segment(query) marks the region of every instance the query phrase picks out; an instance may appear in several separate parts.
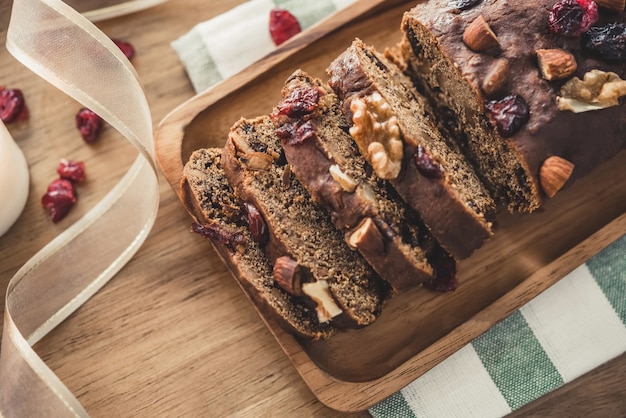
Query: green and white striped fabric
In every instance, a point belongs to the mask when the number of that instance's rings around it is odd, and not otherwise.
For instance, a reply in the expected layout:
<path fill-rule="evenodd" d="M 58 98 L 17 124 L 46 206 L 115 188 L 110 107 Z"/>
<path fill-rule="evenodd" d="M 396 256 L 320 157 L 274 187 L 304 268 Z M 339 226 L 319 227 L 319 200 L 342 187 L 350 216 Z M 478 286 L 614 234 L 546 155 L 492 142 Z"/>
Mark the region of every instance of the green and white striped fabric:
<path fill-rule="evenodd" d="M 500 417 L 513 411 L 591 370 L 626 351 L 626 235 L 622 237 L 520 309 L 393 396 L 369 410 L 374 417 Z"/>
<path fill-rule="evenodd" d="M 519 310 L 460 350 L 442 363 L 386 400 L 369 409 L 373 417 L 501 417 L 568 382 L 626 351 L 626 236 L 624 236 Z M 239 71 L 275 48 L 268 31 L 269 11 L 275 7 L 286 8 L 297 17 L 303 29 L 356 0 L 323 0 L 312 2 L 293 0 L 251 0 L 220 16 L 196 26 L 171 44 L 185 67 L 196 91 L 201 91 Z"/>

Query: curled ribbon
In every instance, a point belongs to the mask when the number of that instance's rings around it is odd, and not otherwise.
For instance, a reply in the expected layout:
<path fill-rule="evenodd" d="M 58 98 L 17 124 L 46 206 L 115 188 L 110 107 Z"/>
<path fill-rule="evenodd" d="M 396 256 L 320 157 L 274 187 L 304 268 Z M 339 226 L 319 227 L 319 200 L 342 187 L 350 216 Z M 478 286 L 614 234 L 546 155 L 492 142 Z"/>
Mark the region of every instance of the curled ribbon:
<path fill-rule="evenodd" d="M 71 97 L 98 114 L 132 143 L 138 151 L 137 159 L 117 185 L 87 214 L 46 246 L 23 266 L 10 281 L 7 289 L 2 342 L 0 349 L 0 416 L 13 417 L 89 416 L 76 398 L 36 354 L 31 347 L 85 302 L 124 266 L 141 246 L 152 228 L 158 210 L 159 190 L 155 163 L 151 114 L 145 94 L 134 69 L 116 45 L 84 17 L 60 0 L 15 0 L 7 33 L 7 50 L 18 60 L 32 71 Z"/>

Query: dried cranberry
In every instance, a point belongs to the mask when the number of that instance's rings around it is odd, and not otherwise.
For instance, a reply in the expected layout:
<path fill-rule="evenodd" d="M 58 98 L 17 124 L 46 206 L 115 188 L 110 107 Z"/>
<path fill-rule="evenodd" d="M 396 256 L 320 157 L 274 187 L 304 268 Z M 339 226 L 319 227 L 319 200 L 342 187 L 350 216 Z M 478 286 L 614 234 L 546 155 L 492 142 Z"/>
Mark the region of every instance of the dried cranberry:
<path fill-rule="evenodd" d="M 41 200 L 42 206 L 49 212 L 52 222 L 57 223 L 65 217 L 77 200 L 74 187 L 71 181 L 64 179 L 56 179 L 49 185 L 46 193 Z"/>
<path fill-rule="evenodd" d="M 418 171 L 423 175 L 428 178 L 442 178 L 444 173 L 442 165 L 434 160 L 424 149 L 421 145 L 418 145 L 417 150 L 415 154 L 415 161 Z"/>
<path fill-rule="evenodd" d="M 135 50 L 132 44 L 128 42 L 117 39 L 112 39 L 112 40 L 124 54 L 129 60 L 133 58 L 135 55 Z"/>
<path fill-rule="evenodd" d="M 313 113 L 317 108 L 321 93 L 317 88 L 311 87 L 301 87 L 291 90 L 288 96 L 281 101 L 278 105 L 274 115 L 285 115 L 292 118 L 299 118 L 305 115 Z"/>
<path fill-rule="evenodd" d="M 57 168 L 57 171 L 61 178 L 71 181 L 73 183 L 79 183 L 84 181 L 85 175 L 85 166 L 84 162 L 80 161 L 76 162 L 65 159 L 61 159 L 59 164 Z"/>
<path fill-rule="evenodd" d="M 559 0 L 552 8 L 549 14 L 549 29 L 554 33 L 570 37 L 577 37 L 584 33 L 594 24 L 598 21 L 598 7 L 595 1 L 591 0 Z"/>
<path fill-rule="evenodd" d="M 8 123 L 25 120 L 28 116 L 28 113 L 24 97 L 22 91 L 18 89 L 4 88 L 0 87 L 0 118 L 3 122 Z"/>
<path fill-rule="evenodd" d="M 236 231 L 231 231 L 219 226 L 218 224 L 208 224 L 202 225 L 194 222 L 191 226 L 192 232 L 200 234 L 205 238 L 217 241 L 221 244 L 226 246 L 232 250 L 238 245 L 246 243 L 243 235 Z"/>
<path fill-rule="evenodd" d="M 451 6 L 456 9 L 462 11 L 467 10 L 473 7 L 482 1 L 483 0 L 455 0 L 451 2 Z"/>
<path fill-rule="evenodd" d="M 301 32 L 301 27 L 296 17 L 287 10 L 279 9 L 273 9 L 270 13 L 269 28 L 270 34 L 274 43 L 277 46 L 283 43 L 290 38 Z"/>
<path fill-rule="evenodd" d="M 436 271 L 435 278 L 424 283 L 424 286 L 432 290 L 441 292 L 454 291 L 458 286 L 458 282 L 456 262 L 451 255 L 441 248 L 438 248 L 430 255 L 429 260 Z"/>
<path fill-rule="evenodd" d="M 300 120 L 298 121 L 291 121 L 283 124 L 275 130 L 276 135 L 290 145 L 298 145 L 311 138 L 316 137 L 317 129 L 314 123 L 310 120 L 304 121 Z"/>
<path fill-rule="evenodd" d="M 491 101 L 486 104 L 492 124 L 496 127 L 500 135 L 504 137 L 509 137 L 519 130 L 529 119 L 530 115 L 529 109 L 527 104 L 521 96 L 515 95 L 509 95 L 502 99 Z"/>
<path fill-rule="evenodd" d="M 609 61 L 620 62 L 626 61 L 626 24 L 622 23 L 610 23 L 602 26 L 595 26 L 589 29 L 583 37 L 582 42 L 584 49 Z"/>
<path fill-rule="evenodd" d="M 98 137 L 103 124 L 102 118 L 89 109 L 83 108 L 76 114 L 76 126 L 85 142 L 92 143 L 96 141 Z"/>
<path fill-rule="evenodd" d="M 268 242 L 269 238 L 269 231 L 266 223 L 262 216 L 258 210 L 254 205 L 248 203 L 244 203 L 244 208 L 246 213 L 248 226 L 253 240 L 254 241 L 261 244 Z"/>

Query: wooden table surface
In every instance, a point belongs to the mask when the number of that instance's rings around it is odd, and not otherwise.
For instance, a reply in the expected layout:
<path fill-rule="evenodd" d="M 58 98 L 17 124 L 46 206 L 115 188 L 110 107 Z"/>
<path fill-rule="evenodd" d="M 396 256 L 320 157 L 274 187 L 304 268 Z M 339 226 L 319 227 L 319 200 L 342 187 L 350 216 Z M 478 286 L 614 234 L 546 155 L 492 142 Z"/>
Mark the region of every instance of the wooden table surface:
<path fill-rule="evenodd" d="M 148 240 L 126 267 L 78 311 L 34 347 L 38 353 L 69 388 L 92 416 L 336 416 L 344 415 L 324 407 L 309 391 L 224 266 L 215 261 L 210 245 L 188 232 L 190 219 L 166 181 L 160 177 L 161 204 L 158 217 Z M 0 85 L 23 89 L 30 111 L 29 121 L 8 126 L 28 160 L 31 177 L 30 196 L 20 220 L 0 240 L 0 289 L 4 296 L 9 280 L 24 263 L 54 237 L 94 206 L 118 181 L 137 154 L 112 128 L 106 128 L 96 144 L 86 145 L 74 127 L 74 115 L 81 106 L 30 72 L 13 58 L 4 47 L 12 0 L 0 0 Z M 176 0 L 130 15 L 97 23 L 108 36 L 132 42 L 138 53 L 132 61 L 144 85 L 152 111 L 154 126 L 172 109 L 195 94 L 183 68 L 169 44 L 193 26 L 237 5 L 242 0 Z M 626 415 L 626 354 L 512 414 L 516 416 Z M 55 169 L 60 158 L 86 161 L 88 181 L 78 189 L 79 201 L 66 220 L 54 225 L 38 203 L 49 182 L 56 177 Z M 354 416 L 369 416 L 366 411 Z M 5 309 L 2 296 L 0 310 Z"/>

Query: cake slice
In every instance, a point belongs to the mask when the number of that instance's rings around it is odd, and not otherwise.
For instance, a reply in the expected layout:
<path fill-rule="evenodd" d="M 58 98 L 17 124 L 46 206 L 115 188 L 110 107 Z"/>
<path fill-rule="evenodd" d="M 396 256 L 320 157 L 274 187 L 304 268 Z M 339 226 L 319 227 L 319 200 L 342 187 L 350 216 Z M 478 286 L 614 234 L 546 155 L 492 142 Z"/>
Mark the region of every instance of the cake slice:
<path fill-rule="evenodd" d="M 275 263 L 286 260 L 301 271 L 302 283 L 286 285 L 301 291 L 319 304 L 318 308 L 332 324 L 342 327 L 359 327 L 371 324 L 379 316 L 384 296 L 383 282 L 357 252 L 350 249 L 344 241 L 342 232 L 335 228 L 330 219 L 329 214 L 312 201 L 308 194 L 292 173 L 268 115 L 251 120 L 241 119 L 231 128 L 223 154 L 223 163 L 226 174 L 238 197 L 257 210 L 268 230 L 268 242 L 266 249 L 271 261 Z"/>
<path fill-rule="evenodd" d="M 265 316 L 274 319 L 288 331 L 300 337 L 316 340 L 329 338 L 336 331 L 329 323 L 320 323 L 316 311 L 305 304 L 301 297 L 291 295 L 279 287 L 276 283 L 270 263 L 260 244 L 254 241 L 244 217 L 241 201 L 235 197 L 220 164 L 222 149 L 198 149 L 191 156 L 184 168 L 180 189 L 186 207 L 195 220 L 193 230 L 210 239 L 217 252 L 233 274 L 237 275 L 238 281 Z"/>
<path fill-rule="evenodd" d="M 429 256 L 440 250 L 437 244 L 421 221 L 418 215 L 399 198 L 388 182 L 375 175 L 371 167 L 360 154 L 356 145 L 348 133 L 348 123 L 341 110 L 338 98 L 329 87 L 301 70 L 297 70 L 288 78 L 282 91 L 282 100 L 271 115 L 288 161 L 293 172 L 312 197 L 331 212 L 331 216 L 337 227 L 344 231 L 348 244 L 358 250 L 379 275 L 389 283 L 396 293 L 434 279 L 438 267 L 430 264 Z M 307 126 L 308 135 L 301 136 L 303 126 Z"/>
<path fill-rule="evenodd" d="M 418 5 L 405 14 L 401 25 L 403 33 L 400 58 L 418 89 L 428 97 L 447 127 L 472 160 L 485 183 L 499 201 L 513 211 L 532 211 L 538 208 L 546 197 L 552 197 L 559 190 L 626 147 L 626 108 L 624 104 L 626 69 L 625 60 L 626 17 L 622 5 L 605 2 L 591 2 L 587 11 L 575 2 L 568 3 L 543 0 L 528 2 L 499 2 L 489 1 L 451 2 L 447 0 L 432 0 Z M 557 9 L 568 10 L 572 11 L 561 16 Z M 597 93 L 603 90 L 608 93 L 604 98 Z M 606 8 L 619 7 L 619 13 Z M 582 27 L 581 20 L 590 24 Z"/>
<path fill-rule="evenodd" d="M 400 72 L 396 65 L 357 38 L 348 49 L 332 62 L 327 71 L 330 76 L 329 84 L 343 102 L 342 108 L 351 125 L 350 132 L 364 157 L 368 160 L 379 177 L 388 179 L 402 197 L 419 215 L 441 246 L 457 258 L 466 258 L 492 235 L 492 222 L 495 215 L 495 204 L 489 193 L 455 143 L 442 135 L 435 124 L 427 102 L 415 89 L 410 79 Z"/>

